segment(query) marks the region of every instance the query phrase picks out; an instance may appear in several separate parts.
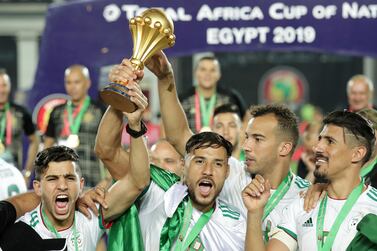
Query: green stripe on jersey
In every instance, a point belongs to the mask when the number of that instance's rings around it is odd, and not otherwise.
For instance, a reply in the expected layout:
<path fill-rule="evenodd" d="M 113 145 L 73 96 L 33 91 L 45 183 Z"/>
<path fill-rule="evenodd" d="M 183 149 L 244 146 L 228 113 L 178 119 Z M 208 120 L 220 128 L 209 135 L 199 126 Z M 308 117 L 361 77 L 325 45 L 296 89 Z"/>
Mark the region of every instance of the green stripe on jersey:
<path fill-rule="evenodd" d="M 224 204 L 220 204 L 219 202 L 219 207 L 222 212 L 223 216 L 233 218 L 231 219 L 236 219 L 238 220 L 240 216 L 240 213 L 231 209 L 231 208 Z"/>
<path fill-rule="evenodd" d="M 277 227 L 282 230 L 292 237 L 293 239 L 297 240 L 297 234 L 296 234 L 290 230 L 280 226 Z"/>

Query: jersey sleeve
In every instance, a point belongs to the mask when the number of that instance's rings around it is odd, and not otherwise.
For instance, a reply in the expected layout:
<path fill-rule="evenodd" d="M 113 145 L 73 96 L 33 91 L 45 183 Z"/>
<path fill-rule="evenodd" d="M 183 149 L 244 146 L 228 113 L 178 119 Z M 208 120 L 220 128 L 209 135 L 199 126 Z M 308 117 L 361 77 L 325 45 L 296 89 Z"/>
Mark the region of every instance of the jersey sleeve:
<path fill-rule="evenodd" d="M 50 115 L 47 127 L 45 132 L 45 136 L 53 138 L 56 138 L 57 136 L 55 132 L 55 128 L 56 126 L 54 120 L 56 115 L 55 115 L 57 110 L 55 109 L 54 108 Z"/>
<path fill-rule="evenodd" d="M 23 126 L 24 133 L 28 136 L 34 134 L 36 129 L 34 123 L 32 122 L 32 118 L 29 112 L 24 108 L 21 109 L 22 114 Z"/>
<path fill-rule="evenodd" d="M 281 230 L 282 230 L 291 237 L 291 239 L 295 240 L 297 243 L 297 232 L 296 215 L 299 215 L 300 209 L 302 210 L 303 206 L 300 207 L 302 199 L 297 199 L 291 204 L 284 208 L 282 214 L 282 219 L 281 223 L 276 227 Z M 288 246 L 288 242 L 286 244 L 284 240 L 283 242 Z M 273 236 L 271 236 L 271 238 L 276 238 Z"/>

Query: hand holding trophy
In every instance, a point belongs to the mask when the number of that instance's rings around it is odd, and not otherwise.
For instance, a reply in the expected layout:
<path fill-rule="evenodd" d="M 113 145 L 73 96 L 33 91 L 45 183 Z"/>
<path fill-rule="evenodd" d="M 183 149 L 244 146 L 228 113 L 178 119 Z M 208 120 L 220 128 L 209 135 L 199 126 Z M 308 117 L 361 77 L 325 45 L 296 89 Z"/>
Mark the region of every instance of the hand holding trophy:
<path fill-rule="evenodd" d="M 129 21 L 129 25 L 131 32 L 134 46 L 133 49 L 133 54 L 131 60 L 134 70 L 140 70 L 144 68 L 144 63 L 156 52 L 166 48 L 171 47 L 175 44 L 174 25 L 170 17 L 167 16 L 162 10 L 152 8 L 145 11 L 139 16 L 134 17 Z M 127 83 L 121 82 L 115 82 L 108 85 L 99 93 L 104 102 L 121 111 L 126 112 L 132 112 L 136 110 L 136 105 L 131 102 L 127 93 L 128 90 Z"/>

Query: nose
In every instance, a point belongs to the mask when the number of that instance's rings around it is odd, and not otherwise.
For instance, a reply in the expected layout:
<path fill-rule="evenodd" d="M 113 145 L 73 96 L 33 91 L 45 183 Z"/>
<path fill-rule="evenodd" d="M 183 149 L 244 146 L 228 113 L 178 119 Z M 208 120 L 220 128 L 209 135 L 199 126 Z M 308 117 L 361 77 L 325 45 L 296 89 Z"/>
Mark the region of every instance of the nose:
<path fill-rule="evenodd" d="M 321 141 L 318 141 L 317 144 L 315 144 L 312 148 L 313 152 L 316 153 L 322 153 L 323 151 L 323 145 Z"/>
<path fill-rule="evenodd" d="M 61 190 L 67 190 L 68 186 L 67 185 L 66 179 L 64 177 L 60 177 L 58 181 L 58 189 Z"/>
<path fill-rule="evenodd" d="M 212 164 L 207 162 L 204 166 L 202 172 L 203 170 L 203 174 L 207 176 L 212 176 L 213 172 L 213 169 Z"/>
<path fill-rule="evenodd" d="M 243 146 L 242 144 L 242 147 L 245 152 L 251 152 L 252 147 L 251 144 L 252 144 L 251 139 L 247 138 L 244 140 Z"/>

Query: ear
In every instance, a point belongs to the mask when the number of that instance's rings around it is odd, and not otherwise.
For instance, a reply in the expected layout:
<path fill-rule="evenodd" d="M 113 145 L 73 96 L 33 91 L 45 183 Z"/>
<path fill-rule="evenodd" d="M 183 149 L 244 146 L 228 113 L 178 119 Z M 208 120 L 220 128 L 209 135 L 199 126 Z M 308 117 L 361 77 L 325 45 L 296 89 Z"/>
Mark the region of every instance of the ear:
<path fill-rule="evenodd" d="M 82 193 L 84 186 L 85 181 L 83 177 L 81 177 L 80 180 L 80 195 Z"/>
<path fill-rule="evenodd" d="M 33 180 L 33 187 L 36 194 L 40 197 L 42 196 L 41 186 L 40 181 L 36 180 Z"/>
<path fill-rule="evenodd" d="M 279 155 L 283 157 L 287 156 L 287 155 L 291 154 L 292 149 L 293 151 L 293 146 L 292 142 L 281 142 L 279 146 Z"/>
<path fill-rule="evenodd" d="M 365 156 L 367 152 L 367 150 L 365 146 L 357 146 L 353 148 L 353 151 L 351 161 L 353 164 L 362 161 L 362 160 Z"/>

